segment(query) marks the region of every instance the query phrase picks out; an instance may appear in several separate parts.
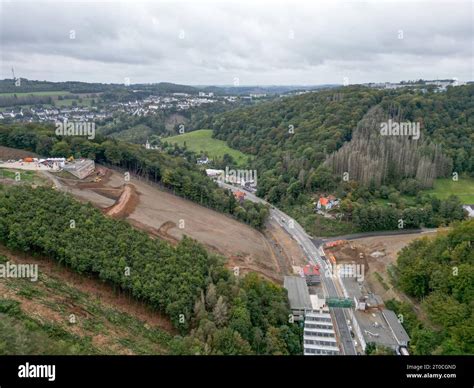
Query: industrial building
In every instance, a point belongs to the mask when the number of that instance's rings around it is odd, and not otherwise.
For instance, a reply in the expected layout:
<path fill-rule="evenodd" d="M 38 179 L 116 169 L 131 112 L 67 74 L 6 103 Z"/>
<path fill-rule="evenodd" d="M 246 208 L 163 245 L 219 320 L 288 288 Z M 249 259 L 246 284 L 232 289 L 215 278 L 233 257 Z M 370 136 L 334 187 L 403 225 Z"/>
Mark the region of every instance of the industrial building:
<path fill-rule="evenodd" d="M 398 347 L 407 347 L 410 339 L 395 313 L 391 310 L 383 309 L 382 314 L 386 321 L 396 341 L 397 341 Z"/>
<path fill-rule="evenodd" d="M 312 310 L 312 305 L 307 285 L 305 280 L 303 277 L 295 276 L 284 276 L 284 287 L 288 292 L 288 297 L 291 310 L 295 321 L 304 321 L 305 312 Z"/>
<path fill-rule="evenodd" d="M 385 308 L 381 297 L 371 292 L 366 288 L 364 283 L 352 277 L 341 277 L 341 284 L 343 288 L 344 294 L 352 296 L 355 302 L 355 309 L 350 311 L 355 333 L 364 352 L 368 343 L 372 343 L 392 349 L 394 353 L 401 354 L 401 348 L 406 348 L 410 339 L 394 312 Z"/>
<path fill-rule="evenodd" d="M 320 310 L 316 310 L 308 311 L 305 316 L 304 325 L 303 341 L 304 355 L 338 355 L 340 352 L 337 341 L 331 315 L 327 306 Z"/>
<path fill-rule="evenodd" d="M 340 353 L 334 328 L 331 314 L 324 298 L 314 295 L 310 296 L 306 278 L 298 276 L 284 276 L 284 286 L 287 290 L 291 310 L 295 321 L 303 322 L 303 341 L 304 355 L 336 355 Z"/>

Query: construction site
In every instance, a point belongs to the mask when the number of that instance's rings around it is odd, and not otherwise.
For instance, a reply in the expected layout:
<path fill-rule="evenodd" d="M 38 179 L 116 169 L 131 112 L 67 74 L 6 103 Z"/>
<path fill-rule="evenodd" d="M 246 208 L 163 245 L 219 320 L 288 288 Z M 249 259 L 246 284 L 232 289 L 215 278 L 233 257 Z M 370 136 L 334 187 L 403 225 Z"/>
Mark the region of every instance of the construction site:
<path fill-rule="evenodd" d="M 79 179 L 84 179 L 95 172 L 95 164 L 93 160 L 81 158 L 76 160 L 72 157 L 67 158 L 63 157 L 54 157 L 40 158 L 28 156 L 18 159 L 10 159 L 6 161 L 0 160 L 0 168 L 17 170 L 38 171 L 59 172 L 64 170 L 68 172 Z"/>
<path fill-rule="evenodd" d="M 337 278 L 342 292 L 346 300 L 351 300 L 352 308 L 347 309 L 351 322 L 351 331 L 357 351 L 364 354 L 369 343 L 392 351 L 397 354 L 406 355 L 409 338 L 401 323 L 402 317 L 396 316 L 394 312 L 385 308 L 384 300 L 393 299 L 412 302 L 392 285 L 392 277 L 391 273 L 396 260 L 398 251 L 414 239 L 424 237 L 418 233 L 400 235 L 367 237 L 354 240 L 339 240 L 326 243 L 323 247 L 326 259 L 332 268 L 338 268 Z M 427 237 L 435 235 L 433 231 L 422 233 Z M 347 268 L 358 268 L 357 272 L 347 271 Z"/>
<path fill-rule="evenodd" d="M 145 231 L 151 236 L 176 244 L 186 235 L 204 244 L 209 250 L 222 255 L 227 258 L 227 266 L 243 275 L 248 272 L 256 272 L 275 283 L 282 284 L 287 290 L 293 317 L 304 329 L 304 353 L 308 355 L 329 355 L 344 354 L 341 341 L 352 341 L 357 354 L 364 354 L 369 343 L 390 349 L 397 354 L 406 354 L 409 339 L 399 320 L 392 311 L 386 309 L 383 301 L 389 299 L 406 300 L 407 296 L 398 292 L 391 284 L 390 270 L 396 260 L 397 252 L 421 234 L 410 234 L 329 241 L 319 246 L 321 261 L 311 263 L 298 242 L 279 222 L 279 217 L 269 217 L 264 231 L 258 231 L 226 215 L 204 207 L 175 195 L 158 185 L 116 170 L 97 165 L 90 159 L 42 158 L 31 153 L 16 153 L 4 147 L 0 151 L 0 169 L 11 171 L 29 170 L 45 179 L 54 189 L 66 192 L 83 202 L 90 202 L 108 216 L 125 220 L 135 227 Z M 340 332 L 334 315 L 337 310 L 343 311 L 348 329 L 344 334 Z M 324 276 L 331 276 L 338 292 L 329 292 L 322 281 Z"/>
<path fill-rule="evenodd" d="M 89 202 L 111 217 L 124 219 L 135 227 L 145 231 L 151 236 L 163 239 L 173 244 L 177 244 L 185 234 L 202 243 L 211 251 L 222 255 L 227 258 L 227 266 L 243 275 L 249 272 L 256 272 L 275 283 L 282 284 L 284 276 L 292 273 L 292 265 L 303 265 L 305 261 L 304 255 L 297 243 L 274 222 L 269 220 L 264 231 L 259 231 L 231 217 L 172 194 L 161 186 L 134 176 L 127 176 L 124 172 L 98 165 L 88 159 L 42 158 L 33 153 L 2 147 L 0 151 L 0 159 L 9 161 L 0 163 L 0 169 L 15 171 L 29 170 L 33 171 L 51 185 L 54 189 L 66 192 L 83 202 Z"/>

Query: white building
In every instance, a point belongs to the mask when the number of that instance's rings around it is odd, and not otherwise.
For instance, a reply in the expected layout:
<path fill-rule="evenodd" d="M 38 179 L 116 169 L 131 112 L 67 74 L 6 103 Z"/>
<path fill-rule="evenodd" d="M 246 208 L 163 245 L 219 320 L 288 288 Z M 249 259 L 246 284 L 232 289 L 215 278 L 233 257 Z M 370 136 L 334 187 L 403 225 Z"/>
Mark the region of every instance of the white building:
<path fill-rule="evenodd" d="M 87 159 L 81 159 L 70 163 L 65 164 L 63 168 L 70 173 L 80 179 L 83 179 L 93 173 L 95 169 L 95 164 L 93 160 Z"/>
<path fill-rule="evenodd" d="M 214 97 L 214 93 L 212 92 L 207 93 L 203 92 L 199 92 L 199 97 Z"/>
<path fill-rule="evenodd" d="M 214 177 L 218 177 L 223 176 L 224 172 L 224 170 L 212 169 L 206 169 L 206 172 L 207 176 L 212 178 Z"/>
<path fill-rule="evenodd" d="M 304 355 L 337 355 L 341 353 L 337 343 L 335 332 L 333 325 L 332 318 L 327 306 L 320 309 L 305 312 L 304 326 L 303 341 Z"/>
<path fill-rule="evenodd" d="M 288 297 L 291 311 L 295 321 L 304 321 L 303 343 L 304 355 L 336 355 L 340 353 L 333 324 L 332 318 L 325 300 L 315 295 L 310 295 L 309 290 L 304 277 L 296 276 L 284 276 L 284 286 L 288 293 Z"/>

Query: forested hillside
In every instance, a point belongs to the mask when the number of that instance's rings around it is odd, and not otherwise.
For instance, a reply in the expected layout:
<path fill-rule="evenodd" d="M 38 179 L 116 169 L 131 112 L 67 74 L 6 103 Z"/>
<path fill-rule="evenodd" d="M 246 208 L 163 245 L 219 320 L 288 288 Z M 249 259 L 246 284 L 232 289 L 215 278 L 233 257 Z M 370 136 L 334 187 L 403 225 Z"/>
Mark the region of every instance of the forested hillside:
<path fill-rule="evenodd" d="M 442 146 L 444 152 L 454 160 L 454 171 L 474 174 L 473 138 L 474 94 L 474 85 L 467 85 L 448 89 L 446 93 L 424 92 L 417 90 L 404 89 L 387 91 L 358 86 L 348 87 L 304 94 L 229 112 L 211 118 L 208 126 L 214 129 L 216 138 L 228 141 L 229 145 L 244 152 L 257 155 L 262 167 L 269 167 L 278 163 L 272 175 L 280 174 L 286 182 L 288 173 L 298 177 L 300 173 L 306 176 L 305 182 L 311 187 L 311 175 L 308 170 L 315 169 L 325 160 L 327 156 L 341 147 L 345 141 L 349 141 L 359 122 L 370 109 L 378 104 L 387 114 L 395 112 L 406 121 L 420 122 L 423 134 L 437 144 Z"/>
<path fill-rule="evenodd" d="M 113 140 L 107 140 L 99 135 L 92 142 L 83 137 L 57 137 L 54 133 L 52 126 L 44 126 L 36 124 L 0 126 L 0 145 L 32 151 L 43 156 L 67 157 L 71 155 L 75 157 L 85 157 L 93 159 L 97 162 L 119 166 L 134 174 L 147 178 L 162 185 L 176 194 L 211 208 L 231 215 L 239 220 L 247 223 L 256 228 L 262 228 L 269 211 L 265 206 L 247 200 L 239 204 L 230 191 L 220 188 L 201 171 L 196 168 L 194 155 L 190 152 L 184 152 L 176 147 L 170 149 L 168 153 L 155 150 L 147 150 L 141 146 Z"/>
<path fill-rule="evenodd" d="M 182 354 L 301 354 L 299 327 L 288 322 L 290 312 L 285 290 L 253 274 L 239 278 L 225 268 L 223 258 L 209 253 L 196 241 L 185 238 L 175 247 L 163 241 L 151 239 L 146 233 L 136 230 L 125 222 L 105 217 L 101 212 L 90 205 L 81 204 L 71 197 L 47 188 L 32 189 L 26 185 L 0 189 L 0 242 L 12 249 L 45 255 L 82 274 L 90 274 L 129 293 L 133 297 L 146 302 L 169 317 L 182 336 L 175 338 L 169 346 L 172 352 Z"/>
<path fill-rule="evenodd" d="M 450 88 L 442 93 L 412 89 L 380 90 L 359 86 L 353 86 L 290 97 L 214 116 L 206 126 L 214 130 L 216 138 L 226 140 L 230 146 L 255 156 L 252 167 L 258 172 L 258 194 L 284 209 L 298 219 L 312 234 L 334 234 L 359 230 L 377 230 L 381 225 L 360 222 L 361 217 L 353 218 L 354 211 L 369 206 L 377 213 L 390 211 L 382 203 L 388 200 L 399 212 L 411 207 L 421 212 L 433 200 L 420 191 L 430 185 L 435 177 L 450 176 L 455 171 L 459 177 L 474 176 L 474 84 Z M 364 118 L 375 109 L 386 119 L 393 117 L 420 124 L 422 139 L 415 144 L 403 140 L 374 138 L 369 141 L 363 134 Z M 313 202 L 318 195 L 331 193 L 343 199 L 343 218 L 337 222 L 315 216 Z M 436 225 L 460 217 L 458 212 L 430 218 L 429 225 Z M 389 229 L 396 227 L 396 223 L 388 222 L 382 228 Z M 349 163 L 351 172 L 345 180 L 341 173 L 347 172 Z M 425 220 L 413 222 L 414 226 L 426 224 Z M 438 203 L 427 210 L 437 212 Z"/>
<path fill-rule="evenodd" d="M 387 113 L 378 105 L 369 110 L 354 130 L 351 141 L 346 143 L 337 151 L 331 154 L 324 163 L 335 175 L 341 177 L 347 172 L 348 178 L 367 186 L 372 185 L 379 187 L 383 184 L 387 185 L 393 182 L 399 182 L 405 179 L 416 179 L 420 187 L 432 187 L 435 178 L 448 177 L 452 170 L 452 159 L 443 154 L 441 147 L 433 143 L 424 136 L 419 138 L 413 138 L 413 136 L 384 136 L 380 134 L 380 124 L 392 120 L 397 122 L 406 121 L 402 115 Z"/>
<path fill-rule="evenodd" d="M 415 314 L 410 304 L 393 301 L 387 304 L 391 308 L 395 309 L 402 317 L 403 323 L 411 338 L 410 346 L 413 353 L 418 355 L 437 354 L 474 354 L 474 311 L 473 307 L 474 295 L 474 219 L 457 224 L 448 234 L 439 236 L 432 240 L 426 238 L 416 240 L 402 250 L 398 257 L 394 280 L 401 290 L 421 304 L 421 308 L 427 319 L 420 319 L 420 313 Z"/>

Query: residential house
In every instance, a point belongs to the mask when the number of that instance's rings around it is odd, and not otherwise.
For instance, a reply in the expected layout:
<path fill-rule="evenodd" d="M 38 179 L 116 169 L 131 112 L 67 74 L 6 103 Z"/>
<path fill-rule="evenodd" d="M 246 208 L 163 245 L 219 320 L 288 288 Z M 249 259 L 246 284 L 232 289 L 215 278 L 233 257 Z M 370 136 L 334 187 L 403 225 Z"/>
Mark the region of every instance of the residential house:
<path fill-rule="evenodd" d="M 332 195 L 330 195 L 326 197 L 322 196 L 320 197 L 317 203 L 317 210 L 329 210 L 333 208 L 338 206 L 340 202 L 337 198 Z"/>
<path fill-rule="evenodd" d="M 209 163 L 209 161 L 208 157 L 204 156 L 205 157 L 199 157 L 201 158 L 197 159 L 197 164 L 200 165 L 205 165 Z"/>
<path fill-rule="evenodd" d="M 237 190 L 239 191 L 234 192 L 234 196 L 241 204 L 244 200 L 246 195 L 244 192 Z"/>

